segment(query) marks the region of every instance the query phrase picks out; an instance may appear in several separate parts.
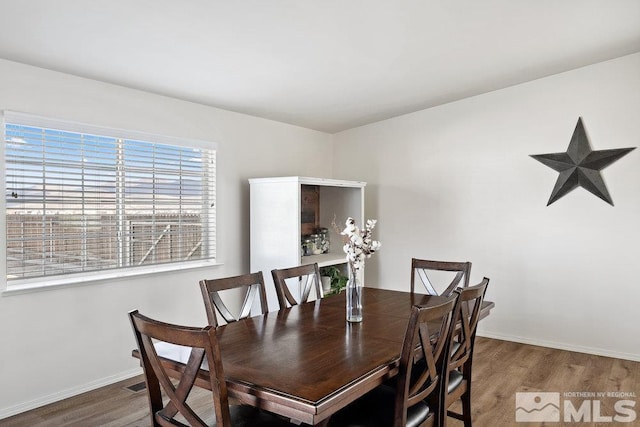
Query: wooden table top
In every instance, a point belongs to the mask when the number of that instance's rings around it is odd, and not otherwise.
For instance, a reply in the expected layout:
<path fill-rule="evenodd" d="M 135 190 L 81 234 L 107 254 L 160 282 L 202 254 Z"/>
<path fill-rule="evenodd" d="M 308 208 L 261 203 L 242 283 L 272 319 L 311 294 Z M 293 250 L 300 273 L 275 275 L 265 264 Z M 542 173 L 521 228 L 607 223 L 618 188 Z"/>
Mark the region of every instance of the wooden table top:
<path fill-rule="evenodd" d="M 363 297 L 363 322 L 351 324 L 345 320 L 345 293 L 218 327 L 218 334 L 229 395 L 249 404 L 310 424 L 320 424 L 332 414 L 394 375 L 411 307 L 415 304 L 426 305 L 441 302 L 444 298 L 364 287 Z M 486 317 L 495 304 L 485 301 L 481 316 Z"/>

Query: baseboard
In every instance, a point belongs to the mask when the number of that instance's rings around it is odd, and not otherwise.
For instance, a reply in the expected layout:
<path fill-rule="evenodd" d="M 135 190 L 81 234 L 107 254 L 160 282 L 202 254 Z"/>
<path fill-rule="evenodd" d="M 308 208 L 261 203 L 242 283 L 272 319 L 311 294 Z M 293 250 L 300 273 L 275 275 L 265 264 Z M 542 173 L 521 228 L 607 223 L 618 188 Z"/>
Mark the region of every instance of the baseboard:
<path fill-rule="evenodd" d="M 517 336 L 508 335 L 487 331 L 482 331 L 478 330 L 477 336 L 515 342 L 532 345 L 570 351 L 608 357 L 640 362 L 640 355 L 636 354 L 617 352 L 599 348 L 588 347 L 550 341 L 526 338 Z"/>
<path fill-rule="evenodd" d="M 5 408 L 0 408 L 0 420 L 52 403 L 56 402 L 102 387 L 140 375 L 142 372 L 142 368 L 136 368 L 131 370 L 97 380 L 90 383 L 64 390 L 26 402 L 13 406 Z"/>

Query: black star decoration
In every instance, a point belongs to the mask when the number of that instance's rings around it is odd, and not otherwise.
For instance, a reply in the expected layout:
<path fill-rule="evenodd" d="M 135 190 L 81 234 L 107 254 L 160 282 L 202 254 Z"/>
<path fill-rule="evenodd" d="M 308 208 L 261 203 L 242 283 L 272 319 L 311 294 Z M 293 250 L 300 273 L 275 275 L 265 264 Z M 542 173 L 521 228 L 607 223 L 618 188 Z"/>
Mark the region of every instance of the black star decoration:
<path fill-rule="evenodd" d="M 557 180 L 547 205 L 548 206 L 571 191 L 580 186 L 613 206 L 613 202 L 601 174 L 601 170 L 613 163 L 637 147 L 592 151 L 581 117 L 579 117 L 568 148 L 566 152 L 548 154 L 532 155 L 530 156 L 560 173 Z"/>

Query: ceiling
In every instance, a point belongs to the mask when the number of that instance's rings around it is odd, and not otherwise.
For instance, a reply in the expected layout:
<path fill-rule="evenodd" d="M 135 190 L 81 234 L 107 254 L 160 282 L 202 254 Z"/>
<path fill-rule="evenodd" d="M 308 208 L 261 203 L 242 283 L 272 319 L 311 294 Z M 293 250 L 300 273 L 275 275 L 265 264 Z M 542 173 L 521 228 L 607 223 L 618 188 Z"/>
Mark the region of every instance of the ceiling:
<path fill-rule="evenodd" d="M 332 133 L 640 51 L 640 0 L 271 0 L 0 0 L 0 58 L 6 59 Z"/>

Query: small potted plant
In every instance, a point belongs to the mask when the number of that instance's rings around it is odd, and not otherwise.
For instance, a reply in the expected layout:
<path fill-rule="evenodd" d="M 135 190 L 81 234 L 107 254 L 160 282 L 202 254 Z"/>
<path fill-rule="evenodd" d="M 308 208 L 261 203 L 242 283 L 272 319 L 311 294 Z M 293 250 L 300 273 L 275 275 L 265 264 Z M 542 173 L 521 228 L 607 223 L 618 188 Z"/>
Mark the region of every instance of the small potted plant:
<path fill-rule="evenodd" d="M 328 291 L 325 291 L 325 295 L 331 295 L 339 293 L 346 288 L 346 284 L 348 280 L 348 277 L 342 273 L 342 271 L 336 266 L 328 266 L 324 267 L 321 267 L 320 270 L 321 277 L 330 279 L 330 287 Z"/>

